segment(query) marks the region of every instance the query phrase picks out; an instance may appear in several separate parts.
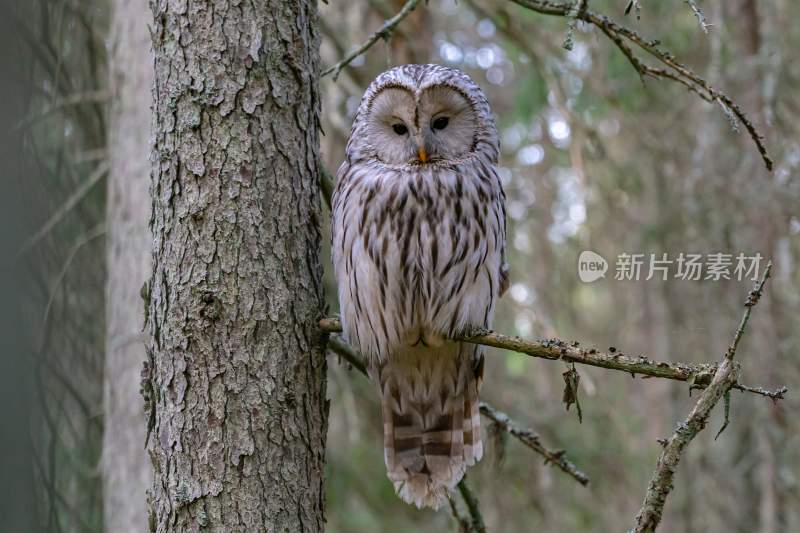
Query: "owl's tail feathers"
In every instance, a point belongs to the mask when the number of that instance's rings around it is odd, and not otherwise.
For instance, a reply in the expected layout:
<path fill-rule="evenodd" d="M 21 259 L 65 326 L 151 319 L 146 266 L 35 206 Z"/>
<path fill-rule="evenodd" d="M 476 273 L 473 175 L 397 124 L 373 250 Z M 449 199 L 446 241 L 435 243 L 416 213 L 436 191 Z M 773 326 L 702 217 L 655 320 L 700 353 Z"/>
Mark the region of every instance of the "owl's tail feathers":
<path fill-rule="evenodd" d="M 420 508 L 427 507 L 437 509 L 447 502 L 448 493 L 461 481 L 467 468 L 482 458 L 483 451 L 480 430 L 477 380 L 473 376 L 459 392 L 445 391 L 433 401 L 402 398 L 391 381 L 383 388 L 382 403 L 384 426 L 384 450 L 388 476 L 401 499 Z"/>

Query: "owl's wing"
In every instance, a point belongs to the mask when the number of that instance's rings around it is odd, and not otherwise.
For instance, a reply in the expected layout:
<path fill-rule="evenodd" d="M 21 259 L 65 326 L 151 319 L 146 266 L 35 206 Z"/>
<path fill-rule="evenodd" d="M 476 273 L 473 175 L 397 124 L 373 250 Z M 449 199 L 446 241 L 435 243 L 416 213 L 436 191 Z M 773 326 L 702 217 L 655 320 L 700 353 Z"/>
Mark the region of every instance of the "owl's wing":
<path fill-rule="evenodd" d="M 332 259 L 337 280 L 340 312 L 345 338 L 367 358 L 383 359 L 391 347 L 388 338 L 397 338 L 396 325 L 387 311 L 387 300 L 391 300 L 391 295 L 387 294 L 387 267 L 396 251 L 386 249 L 387 238 L 376 233 L 374 220 L 380 213 L 378 198 L 382 180 L 368 164 L 352 164 L 347 161 L 339 168 L 332 204 Z"/>
<path fill-rule="evenodd" d="M 502 233 L 501 261 L 499 274 L 500 284 L 498 297 L 502 297 L 508 289 L 510 285 L 510 267 L 507 260 L 506 249 L 506 232 L 507 228 L 505 202 L 506 198 L 502 185 L 498 177 L 499 189 L 499 193 L 497 201 L 499 202 L 499 210 L 501 214 L 502 222 Z"/>

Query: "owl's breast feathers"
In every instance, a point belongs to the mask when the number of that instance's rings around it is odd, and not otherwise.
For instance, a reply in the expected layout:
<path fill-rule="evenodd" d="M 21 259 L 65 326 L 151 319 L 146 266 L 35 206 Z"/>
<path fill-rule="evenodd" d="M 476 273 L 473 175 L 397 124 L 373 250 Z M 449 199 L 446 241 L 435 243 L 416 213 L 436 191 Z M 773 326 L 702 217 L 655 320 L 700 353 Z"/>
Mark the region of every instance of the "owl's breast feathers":
<path fill-rule="evenodd" d="M 370 162 L 352 165 L 345 163 L 340 170 L 333 205 L 332 252 L 339 288 L 340 309 L 346 337 L 367 356 L 383 359 L 398 347 L 419 342 L 436 344 L 470 327 L 490 328 L 495 302 L 500 293 L 504 275 L 505 221 L 504 194 L 494 166 L 479 156 L 463 162 L 447 165 L 423 165 L 393 168 Z"/>

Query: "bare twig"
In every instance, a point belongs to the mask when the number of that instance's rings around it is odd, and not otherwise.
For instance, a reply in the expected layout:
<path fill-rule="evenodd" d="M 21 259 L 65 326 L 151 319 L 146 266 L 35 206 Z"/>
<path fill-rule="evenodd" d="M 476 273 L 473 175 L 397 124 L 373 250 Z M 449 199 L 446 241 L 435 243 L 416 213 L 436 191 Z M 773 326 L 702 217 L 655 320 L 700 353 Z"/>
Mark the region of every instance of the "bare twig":
<path fill-rule="evenodd" d="M 12 131 L 17 131 L 26 127 L 46 117 L 55 112 L 68 107 L 85 104 L 101 104 L 109 101 L 111 97 L 110 91 L 106 90 L 95 90 L 72 94 L 68 95 L 45 107 L 36 113 L 25 118 L 15 125 Z"/>
<path fill-rule="evenodd" d="M 562 46 L 567 50 L 572 50 L 574 45 L 574 33 L 578 20 L 577 15 L 585 11 L 588 4 L 588 0 L 577 0 L 574 5 L 573 8 L 568 16 L 569 18 L 566 37 Z"/>
<path fill-rule="evenodd" d="M 45 309 L 42 329 L 45 329 L 56 293 L 77 253 L 81 250 L 81 248 L 93 240 L 104 235 L 106 231 L 105 224 L 101 223 L 93 228 L 85 235 L 80 238 L 72 247 L 68 253 L 67 257 L 52 286 Z"/>
<path fill-rule="evenodd" d="M 109 165 L 108 161 L 102 161 L 94 170 L 85 181 L 78 186 L 78 187 L 44 224 L 22 247 L 18 253 L 19 256 L 23 255 L 34 246 L 54 228 L 86 195 L 106 174 L 109 169 Z"/>
<path fill-rule="evenodd" d="M 547 448 L 541 443 L 540 438 L 536 433 L 529 429 L 522 428 L 518 426 L 504 413 L 494 408 L 485 402 L 480 402 L 480 412 L 487 418 L 493 421 L 501 428 L 519 440 L 520 442 L 545 458 L 546 463 L 551 463 L 575 479 L 584 486 L 589 483 L 589 477 L 566 458 L 564 450 L 551 450 Z"/>
<path fill-rule="evenodd" d="M 471 531 L 478 533 L 486 533 L 486 529 L 477 498 L 471 490 L 467 482 L 466 474 L 457 485 L 460 493 L 465 502 L 469 514 L 471 519 Z"/>
<path fill-rule="evenodd" d="M 321 78 L 333 73 L 334 82 L 338 77 L 340 71 L 348 65 L 357 57 L 366 51 L 381 38 L 386 39 L 391 35 L 397 25 L 416 8 L 420 0 L 408 0 L 397 14 L 393 17 L 385 21 L 383 25 L 364 42 L 353 50 L 344 58 L 334 65 L 323 70 L 320 76 Z"/>
<path fill-rule="evenodd" d="M 745 392 L 749 392 L 767 397 L 776 402 L 785 398 L 785 394 L 788 392 L 788 388 L 785 386 L 775 390 L 770 390 L 759 387 L 750 387 L 736 383 L 732 388 Z"/>
<path fill-rule="evenodd" d="M 731 402 L 730 397 L 730 388 L 723 394 L 724 404 L 724 421 L 722 425 L 716 434 L 713 440 L 717 440 L 719 437 L 729 425 L 730 417 L 730 406 Z"/>
<path fill-rule="evenodd" d="M 319 17 L 320 25 L 323 34 L 333 46 L 334 50 L 334 55 L 338 57 L 344 57 L 347 53 L 348 49 L 346 47 L 349 43 L 345 44 L 343 41 L 340 28 L 333 28 L 324 17 Z M 367 84 L 363 77 L 363 73 L 358 69 L 352 69 L 345 72 L 355 83 L 359 87 L 363 87 Z"/>
<path fill-rule="evenodd" d="M 695 0 L 685 0 L 694 14 L 702 31 L 707 34 L 709 33 L 709 29 L 710 25 L 707 21 L 704 14 L 697 4 Z"/>
<path fill-rule="evenodd" d="M 745 330 L 752 308 L 758 301 L 772 266 L 770 262 L 767 266 L 761 279 L 750 293 L 745 304 L 745 311 L 730 346 L 717 369 L 711 383 L 703 392 L 686 420 L 679 424 L 672 436 L 667 440 L 651 480 L 642 506 L 636 517 L 636 524 L 632 532 L 637 533 L 648 533 L 654 531 L 660 522 L 666 500 L 673 487 L 673 478 L 684 449 L 706 425 L 711 412 L 722 397 L 728 394 L 730 390 L 737 383 L 740 365 L 733 360 L 740 340 Z"/>
<path fill-rule="evenodd" d="M 85 163 L 90 163 L 103 160 L 109 157 L 108 149 L 104 148 L 95 148 L 93 149 L 88 149 L 79 151 L 74 154 L 72 158 L 73 164 L 77 165 Z"/>
<path fill-rule="evenodd" d="M 711 86 L 708 82 L 686 66 L 676 60 L 672 54 L 659 48 L 660 42 L 647 40 L 634 31 L 621 25 L 604 15 L 593 12 L 588 9 L 575 13 L 573 3 L 554 2 L 543 0 L 510 0 L 514 3 L 531 10 L 546 15 L 566 17 L 573 17 L 595 26 L 610 38 L 631 63 L 640 76 L 669 79 L 681 83 L 693 92 L 702 96 L 704 100 L 719 103 L 723 110 L 727 109 L 745 128 L 755 144 L 767 169 L 771 171 L 774 166 L 763 141 L 763 137 L 752 122 L 735 102 L 723 92 Z M 644 64 L 635 54 L 632 47 L 627 43 L 631 43 L 664 65 L 667 69 L 656 68 Z"/>
<path fill-rule="evenodd" d="M 750 317 L 752 309 L 759 301 L 763 293 L 763 289 L 766 282 L 770 275 L 772 266 L 772 262 L 770 260 L 766 267 L 763 275 L 761 279 L 749 293 L 747 299 L 744 303 L 745 310 L 732 342 L 724 356 L 731 361 L 734 357 L 740 341 L 743 335 Z"/>

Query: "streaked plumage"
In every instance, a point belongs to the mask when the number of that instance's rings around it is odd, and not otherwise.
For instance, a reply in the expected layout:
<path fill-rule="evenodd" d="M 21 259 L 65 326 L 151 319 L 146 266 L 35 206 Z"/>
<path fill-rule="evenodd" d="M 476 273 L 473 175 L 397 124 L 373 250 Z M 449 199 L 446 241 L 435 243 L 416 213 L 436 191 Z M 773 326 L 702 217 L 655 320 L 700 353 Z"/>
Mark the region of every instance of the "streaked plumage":
<path fill-rule="evenodd" d="M 495 304 L 506 284 L 505 251 L 505 198 L 496 169 L 500 146 L 488 101 L 475 83 L 461 71 L 437 65 L 407 65 L 384 72 L 367 89 L 355 118 L 344 161 L 339 170 L 333 200 L 332 246 L 344 335 L 367 359 L 370 378 L 379 386 L 383 411 L 385 459 L 389 477 L 402 499 L 417 505 L 438 508 L 469 467 L 482 457 L 478 400 L 484 358 L 480 346 L 446 340 L 473 327 L 490 328 Z"/>

